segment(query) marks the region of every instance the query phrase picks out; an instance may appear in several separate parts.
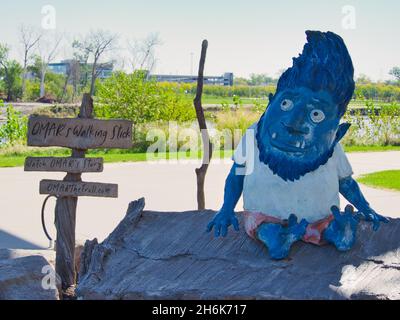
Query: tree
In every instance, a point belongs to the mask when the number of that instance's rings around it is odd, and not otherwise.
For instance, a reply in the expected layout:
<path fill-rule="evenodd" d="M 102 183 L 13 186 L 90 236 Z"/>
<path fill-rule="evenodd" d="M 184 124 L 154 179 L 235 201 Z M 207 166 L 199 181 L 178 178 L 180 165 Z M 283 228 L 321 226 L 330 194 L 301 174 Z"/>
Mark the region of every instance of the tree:
<path fill-rule="evenodd" d="M 40 65 L 40 97 L 43 97 L 45 94 L 45 77 L 47 72 L 48 66 L 55 58 L 57 54 L 58 49 L 63 37 L 62 35 L 54 34 L 50 35 L 50 34 L 46 37 L 42 36 L 39 40 L 38 44 L 38 48 L 40 59 L 41 64 Z"/>
<path fill-rule="evenodd" d="M 44 96 L 40 96 L 40 84 L 42 77 L 42 73 L 41 71 L 44 64 L 40 56 L 36 55 L 32 57 L 33 63 L 28 66 L 27 71 L 32 75 L 33 79 L 27 80 L 26 85 L 26 91 L 25 95 L 28 100 L 34 101 Z M 66 97 L 68 89 L 66 87 L 64 93 L 64 88 L 66 77 L 64 74 L 59 74 L 51 72 L 46 71 L 45 79 L 44 83 L 45 93 L 45 97 L 48 99 L 55 99 L 61 102 Z M 72 93 L 68 96 L 72 98 Z"/>
<path fill-rule="evenodd" d="M 130 60 L 131 66 L 133 71 L 138 70 L 147 70 L 149 75 L 153 69 L 155 65 L 156 60 L 155 53 L 155 48 L 163 43 L 161 40 L 158 33 L 150 33 L 146 38 L 142 40 L 138 40 L 128 41 L 128 48 L 130 55 Z"/>
<path fill-rule="evenodd" d="M 259 85 L 264 85 L 274 83 L 276 83 L 276 80 L 266 74 L 255 74 L 253 72 L 250 76 L 249 84 L 254 86 Z"/>
<path fill-rule="evenodd" d="M 88 63 L 89 58 L 89 54 L 87 51 L 79 49 L 79 42 L 78 40 L 74 40 L 72 44 L 73 49 L 75 49 L 73 53 L 73 60 L 77 62 L 79 65 L 79 72 L 77 75 L 75 72 L 75 79 L 72 80 L 76 82 L 74 88 L 74 93 L 75 95 L 78 91 L 78 85 L 82 88 L 88 87 L 87 86 L 89 78 L 89 74 L 91 73 L 89 64 Z"/>
<path fill-rule="evenodd" d="M 86 60 L 86 65 L 89 58 L 92 57 L 93 61 L 91 72 L 91 79 L 90 94 L 93 95 L 95 88 L 95 82 L 98 76 L 98 70 L 100 59 L 104 53 L 114 49 L 116 44 L 117 39 L 117 35 L 103 30 L 98 30 L 96 31 L 91 31 L 86 37 L 83 41 L 75 40 L 73 44 L 73 48 L 77 50 L 79 55 Z"/>
<path fill-rule="evenodd" d="M 68 83 L 72 82 L 73 91 L 72 100 L 73 101 L 74 101 L 78 91 L 78 85 L 80 78 L 80 63 L 77 59 L 74 59 L 65 61 L 67 65 L 66 75 L 64 84 L 63 88 L 63 92 L 60 100 L 63 102 L 67 91 Z"/>
<path fill-rule="evenodd" d="M 14 60 L 9 60 L 9 47 L 5 45 L 0 45 L 0 75 L 3 79 L 5 86 L 7 94 L 7 101 L 15 100 L 20 96 L 21 92 L 21 86 L 20 79 L 21 81 L 22 68 L 18 62 Z"/>
<path fill-rule="evenodd" d="M 146 73 L 138 70 L 131 74 L 127 74 L 123 72 L 115 72 L 112 76 L 101 83 L 97 91 L 97 103 L 95 109 L 96 116 L 103 118 L 119 118 L 131 120 L 134 124 L 133 129 L 133 139 L 135 139 L 136 128 L 142 124 L 158 120 L 183 122 L 195 119 L 195 111 L 190 100 L 186 99 L 182 93 L 176 91 L 174 87 L 168 86 L 163 86 L 152 80 L 146 80 Z"/>
<path fill-rule="evenodd" d="M 360 74 L 356 80 L 356 83 L 359 84 L 368 84 L 372 82 L 370 78 L 366 75 L 364 74 Z"/>
<path fill-rule="evenodd" d="M 19 29 L 20 41 L 21 44 L 23 48 L 23 65 L 22 88 L 22 95 L 23 97 L 25 93 L 26 81 L 26 76 L 27 72 L 28 62 L 30 58 L 30 52 L 33 50 L 40 40 L 42 34 L 38 34 L 33 28 L 34 27 L 27 26 L 22 24 Z"/>
<path fill-rule="evenodd" d="M 235 77 L 234 80 L 234 85 L 237 86 L 245 86 L 249 85 L 249 80 L 243 77 Z"/>
<path fill-rule="evenodd" d="M 393 67 L 389 72 L 389 74 L 395 77 L 396 79 L 396 80 L 400 81 L 400 67 Z"/>

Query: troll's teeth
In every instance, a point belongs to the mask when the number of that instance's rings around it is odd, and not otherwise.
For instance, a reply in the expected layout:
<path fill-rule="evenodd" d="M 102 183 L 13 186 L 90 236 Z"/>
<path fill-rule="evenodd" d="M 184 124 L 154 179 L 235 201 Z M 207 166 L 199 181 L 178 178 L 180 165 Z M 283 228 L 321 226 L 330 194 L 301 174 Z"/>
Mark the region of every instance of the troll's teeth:
<path fill-rule="evenodd" d="M 297 142 L 296 145 L 297 148 L 300 148 L 300 142 Z"/>
<path fill-rule="evenodd" d="M 275 139 L 277 135 L 278 134 L 274 133 L 272 135 L 272 139 Z"/>

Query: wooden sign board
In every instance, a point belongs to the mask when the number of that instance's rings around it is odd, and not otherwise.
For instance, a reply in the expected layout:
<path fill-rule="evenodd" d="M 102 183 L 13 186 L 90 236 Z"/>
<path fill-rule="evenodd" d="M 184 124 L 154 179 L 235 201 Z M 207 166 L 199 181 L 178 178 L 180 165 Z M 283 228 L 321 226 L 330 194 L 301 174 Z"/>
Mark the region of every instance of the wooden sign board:
<path fill-rule="evenodd" d="M 80 173 L 87 172 L 103 172 L 103 158 L 82 158 L 60 157 L 27 157 L 25 160 L 24 171 L 35 171 L 58 172 Z"/>
<path fill-rule="evenodd" d="M 103 197 L 118 198 L 118 185 L 116 184 L 95 183 L 89 182 L 75 182 L 52 180 L 42 180 L 40 183 L 40 194 L 49 194 L 59 196 L 69 196 L 73 197 L 84 196 L 99 197 Z"/>
<path fill-rule="evenodd" d="M 130 148 L 132 145 L 132 122 L 127 120 L 103 120 L 93 119 L 71 118 L 51 118 L 39 116 L 30 116 L 28 124 L 28 145 L 44 147 L 51 146 L 58 146 L 79 149 L 102 148 Z"/>

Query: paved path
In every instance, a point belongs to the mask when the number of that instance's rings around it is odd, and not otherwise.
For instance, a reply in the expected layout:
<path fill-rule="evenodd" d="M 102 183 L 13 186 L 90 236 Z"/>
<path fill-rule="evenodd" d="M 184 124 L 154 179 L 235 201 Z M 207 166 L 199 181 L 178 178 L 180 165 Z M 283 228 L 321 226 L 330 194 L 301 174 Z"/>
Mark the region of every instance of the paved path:
<path fill-rule="evenodd" d="M 146 209 L 162 211 L 179 211 L 196 209 L 196 182 L 194 168 L 199 165 L 194 162 L 188 163 L 161 163 L 155 164 L 142 162 L 132 163 L 106 164 L 103 173 L 89 173 L 84 175 L 84 180 L 91 181 L 115 183 L 119 184 L 119 199 L 89 198 L 80 198 L 78 203 L 77 224 L 77 238 L 81 240 L 97 237 L 101 240 L 108 235 L 122 218 L 130 201 L 144 196 L 146 200 Z M 29 248 L 45 247 L 49 244 L 42 231 L 40 219 L 40 210 L 44 196 L 38 194 L 39 184 L 40 179 L 61 179 L 64 174 L 56 173 L 33 173 L 23 172 L 22 168 L 0 169 L 0 247 Z M 400 152 L 379 152 L 375 153 L 348 153 L 355 175 L 389 169 L 400 169 Z M 231 160 L 225 159 L 212 162 L 206 180 L 206 204 L 208 209 L 219 209 L 223 197 L 224 182 L 231 165 Z M 393 192 L 370 188 L 362 186 L 363 191 L 371 204 L 379 213 L 393 217 L 400 217 L 400 192 Z M 54 200 L 50 199 L 46 214 L 48 227 L 54 235 L 53 220 Z M 236 208 L 240 210 L 242 206 L 241 201 Z"/>

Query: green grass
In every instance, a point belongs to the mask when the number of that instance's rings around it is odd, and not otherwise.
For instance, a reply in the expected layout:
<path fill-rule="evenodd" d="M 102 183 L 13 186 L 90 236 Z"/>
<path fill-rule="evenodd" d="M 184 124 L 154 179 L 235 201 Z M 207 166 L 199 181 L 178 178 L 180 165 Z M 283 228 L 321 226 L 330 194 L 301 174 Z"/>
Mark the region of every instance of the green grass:
<path fill-rule="evenodd" d="M 7 156 L 0 156 L 0 167 L 16 167 L 23 166 L 25 158 L 26 157 L 20 156 L 13 156 L 15 157 Z"/>
<path fill-rule="evenodd" d="M 104 162 L 108 163 L 117 162 L 131 162 L 146 161 L 146 154 L 142 153 L 110 154 L 105 154 L 99 153 L 97 154 L 89 154 L 88 157 L 104 157 Z M 23 166 L 26 156 L 0 156 L 0 167 L 18 167 Z M 54 154 L 50 155 L 40 155 L 43 156 L 68 156 L 64 154 L 57 155 L 59 154 Z"/>
<path fill-rule="evenodd" d="M 360 100 L 356 99 L 358 100 L 351 100 L 349 104 L 349 108 L 357 109 L 358 108 L 365 108 L 366 106 L 366 101 L 364 100 Z M 391 105 L 391 102 L 377 101 L 373 101 L 375 107 L 382 107 Z"/>
<path fill-rule="evenodd" d="M 223 103 L 234 104 L 233 99 L 232 97 L 222 97 L 204 96 L 202 99 L 202 103 L 206 105 L 209 104 L 213 104 L 220 105 Z M 254 98 L 244 97 L 239 99 L 241 101 L 243 105 L 253 105 L 256 100 L 260 102 L 265 105 L 267 105 L 268 99 L 262 98 Z"/>
<path fill-rule="evenodd" d="M 70 156 L 70 150 L 62 148 L 35 148 L 21 147 L 19 148 L 2 151 L 0 150 L 0 167 L 19 167 L 24 165 L 25 158 L 28 156 L 56 156 L 61 157 Z M 96 150 L 88 152 L 87 157 L 102 157 L 106 163 L 129 162 L 147 161 L 148 159 L 146 153 L 133 152 L 129 152 L 122 150 L 117 150 L 105 151 Z M 391 151 L 400 151 L 400 146 L 345 146 L 344 148 L 346 152 L 368 152 Z M 190 154 L 183 152 L 172 152 L 174 153 L 161 154 L 159 155 L 160 159 L 198 159 L 203 155 L 200 153 L 190 155 Z M 232 149 L 227 151 L 220 150 L 213 153 L 213 158 L 224 158 L 231 157 L 233 153 Z"/>
<path fill-rule="evenodd" d="M 203 105 L 209 105 L 207 104 L 216 105 L 221 105 L 222 102 L 227 103 L 233 105 L 233 97 L 224 97 L 208 95 L 203 95 L 202 100 Z M 259 98 L 243 97 L 239 97 L 243 105 L 253 105 L 256 99 L 258 101 L 263 105 L 267 105 L 268 101 L 268 98 Z M 349 104 L 349 108 L 353 109 L 362 108 L 366 108 L 366 101 L 362 100 L 351 100 Z M 374 101 L 374 103 L 377 107 L 390 105 L 392 103 L 379 101 Z M 189 100 L 192 100 L 195 97 L 192 98 L 191 96 Z"/>
<path fill-rule="evenodd" d="M 392 151 L 400 151 L 400 146 L 381 146 L 377 145 L 373 146 L 362 146 L 364 145 L 359 146 L 355 145 L 356 146 L 344 146 L 345 153 L 346 152 L 350 152 L 348 153 L 355 152 L 373 152 Z"/>
<path fill-rule="evenodd" d="M 361 183 L 370 186 L 379 188 L 395 190 L 400 192 L 400 170 L 389 170 L 385 171 L 376 172 L 360 176 L 357 180 Z"/>
<path fill-rule="evenodd" d="M 219 105 L 219 106 L 223 103 L 227 103 L 233 106 L 234 102 L 232 97 L 221 97 L 217 96 L 203 95 L 202 98 L 202 104 L 205 105 Z M 260 102 L 264 105 L 267 105 L 269 99 L 263 98 L 262 98 L 240 97 L 240 101 L 241 101 L 243 105 L 253 105 L 256 100 Z M 191 97 L 186 96 L 186 98 L 190 101 L 194 100 L 194 96 L 189 96 Z"/>
<path fill-rule="evenodd" d="M 0 167 L 19 167 L 24 165 L 25 158 L 28 156 L 57 156 L 62 157 L 69 156 L 70 154 L 67 149 L 57 148 L 49 148 L 47 153 L 44 148 L 43 151 L 35 149 L 31 151 L 24 151 L 0 154 Z M 135 153 L 112 151 L 113 152 L 96 151 L 87 153 L 87 157 L 102 157 L 105 163 L 132 162 L 137 162 L 151 160 L 158 160 L 152 158 L 148 158 L 146 153 Z M 167 159 L 167 160 L 174 159 L 184 160 L 189 159 L 200 159 L 202 156 L 202 152 L 190 154 L 185 152 L 173 152 L 169 153 L 161 153 L 158 155 L 158 159 Z M 232 149 L 225 152 L 220 150 L 213 153 L 213 158 L 218 158 L 231 157 L 233 153 Z"/>
<path fill-rule="evenodd" d="M 105 163 L 126 162 L 135 162 L 151 160 L 182 160 L 199 159 L 203 156 L 201 152 L 191 154 L 184 152 L 178 152 L 162 153 L 158 154 L 157 158 L 148 158 L 146 153 L 107 153 L 97 152 L 99 153 L 91 154 L 89 153 L 88 157 L 103 157 Z M 213 158 L 218 158 L 231 157 L 234 151 L 230 150 L 225 152 L 221 150 L 219 150 L 213 153 Z M 0 167 L 1 165 L 1 159 L 0 161 Z"/>

